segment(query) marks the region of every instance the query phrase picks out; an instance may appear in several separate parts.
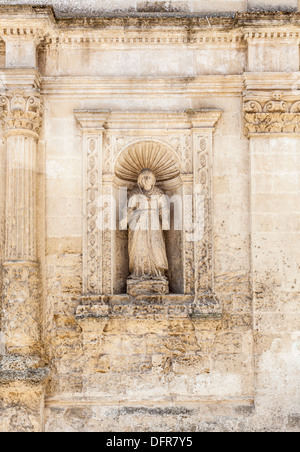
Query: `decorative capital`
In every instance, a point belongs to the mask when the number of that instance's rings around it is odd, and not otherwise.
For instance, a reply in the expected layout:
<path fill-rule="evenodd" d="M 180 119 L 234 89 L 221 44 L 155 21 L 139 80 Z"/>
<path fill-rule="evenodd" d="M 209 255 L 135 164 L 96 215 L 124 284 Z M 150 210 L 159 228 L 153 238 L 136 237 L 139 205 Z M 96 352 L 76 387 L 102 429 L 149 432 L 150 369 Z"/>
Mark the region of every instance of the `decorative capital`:
<path fill-rule="evenodd" d="M 4 129 L 5 133 L 15 130 L 23 130 L 30 131 L 36 134 L 39 134 L 42 122 L 43 106 L 38 92 L 31 93 L 27 93 L 23 91 L 15 90 L 9 92 L 3 96 L 0 97 L 0 118 L 4 124 Z"/>
<path fill-rule="evenodd" d="M 244 100 L 244 107 L 245 133 L 249 136 L 255 136 L 263 134 L 300 134 L 300 100 L 293 99 L 290 96 L 279 91 L 274 91 L 268 100 L 264 97 L 259 98 L 255 96 L 252 97 L 246 96 Z"/>

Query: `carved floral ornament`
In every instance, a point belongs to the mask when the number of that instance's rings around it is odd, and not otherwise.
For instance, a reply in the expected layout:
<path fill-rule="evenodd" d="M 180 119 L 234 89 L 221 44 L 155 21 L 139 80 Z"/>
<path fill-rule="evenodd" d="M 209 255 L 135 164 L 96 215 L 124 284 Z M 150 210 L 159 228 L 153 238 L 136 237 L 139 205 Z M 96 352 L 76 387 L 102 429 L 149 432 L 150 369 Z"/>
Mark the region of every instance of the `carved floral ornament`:
<path fill-rule="evenodd" d="M 38 134 L 41 128 L 42 120 L 43 106 L 40 98 L 39 93 L 28 93 L 21 91 L 14 91 L 0 97 L 0 117 L 4 124 L 5 131 L 20 129 L 28 130 Z"/>
<path fill-rule="evenodd" d="M 283 93 L 277 91 L 272 94 L 272 99 L 267 101 L 263 101 L 256 99 L 250 100 L 245 98 L 244 107 L 245 130 L 247 135 L 270 133 L 300 133 L 300 101 L 290 100 L 283 100 Z"/>

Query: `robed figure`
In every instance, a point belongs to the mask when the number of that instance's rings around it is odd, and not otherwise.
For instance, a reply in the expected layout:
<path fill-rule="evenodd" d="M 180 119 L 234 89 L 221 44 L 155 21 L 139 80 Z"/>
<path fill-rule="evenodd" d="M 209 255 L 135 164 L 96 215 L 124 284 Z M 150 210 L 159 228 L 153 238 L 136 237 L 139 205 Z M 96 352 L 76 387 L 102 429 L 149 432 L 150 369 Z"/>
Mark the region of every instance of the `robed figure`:
<path fill-rule="evenodd" d="M 168 269 L 168 263 L 164 235 L 163 230 L 169 230 L 170 226 L 170 212 L 167 199 L 162 190 L 156 187 L 156 177 L 152 171 L 145 169 L 139 175 L 137 183 L 137 187 L 133 190 L 128 203 L 127 217 L 122 220 L 122 227 L 129 226 L 129 265 L 131 274 L 129 279 L 136 280 L 166 280 L 166 272 Z"/>

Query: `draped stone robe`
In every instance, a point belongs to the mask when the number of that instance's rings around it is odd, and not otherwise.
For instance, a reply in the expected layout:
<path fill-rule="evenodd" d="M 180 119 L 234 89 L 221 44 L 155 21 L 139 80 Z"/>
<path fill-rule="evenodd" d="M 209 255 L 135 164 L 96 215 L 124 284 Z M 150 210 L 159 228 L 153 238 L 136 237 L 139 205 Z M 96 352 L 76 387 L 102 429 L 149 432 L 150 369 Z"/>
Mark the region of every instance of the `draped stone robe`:
<path fill-rule="evenodd" d="M 162 226 L 163 223 L 165 229 L 169 228 L 169 208 L 167 199 L 162 191 L 156 187 L 147 192 L 139 185 L 133 192 L 129 200 L 128 211 L 129 239 L 129 263 L 131 275 L 130 279 L 164 279 L 166 271 L 168 270 L 168 263 L 164 236 Z"/>

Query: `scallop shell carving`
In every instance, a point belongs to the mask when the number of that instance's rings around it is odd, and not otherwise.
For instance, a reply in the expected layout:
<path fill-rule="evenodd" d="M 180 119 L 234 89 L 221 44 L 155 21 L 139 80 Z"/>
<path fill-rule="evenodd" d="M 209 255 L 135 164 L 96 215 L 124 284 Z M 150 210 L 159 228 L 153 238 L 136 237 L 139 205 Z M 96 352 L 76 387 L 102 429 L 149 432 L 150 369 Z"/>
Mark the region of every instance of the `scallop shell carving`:
<path fill-rule="evenodd" d="M 124 151 L 116 162 L 116 167 L 115 172 L 117 177 L 125 181 L 136 182 L 140 172 L 144 169 L 149 169 L 155 174 L 157 181 L 167 181 L 175 178 L 180 175 L 180 167 L 174 156 L 168 147 L 160 143 L 150 142 L 144 142 L 142 143 L 137 143 L 131 146 Z"/>

